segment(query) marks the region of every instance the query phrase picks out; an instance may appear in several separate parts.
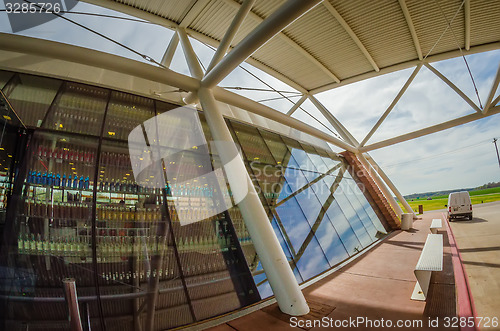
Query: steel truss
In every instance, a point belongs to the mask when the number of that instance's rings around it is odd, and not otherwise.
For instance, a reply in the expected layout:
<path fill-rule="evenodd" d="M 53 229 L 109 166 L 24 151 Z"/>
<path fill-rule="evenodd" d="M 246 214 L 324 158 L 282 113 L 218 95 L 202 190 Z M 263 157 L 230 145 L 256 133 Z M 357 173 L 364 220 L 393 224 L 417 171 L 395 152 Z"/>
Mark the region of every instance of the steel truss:
<path fill-rule="evenodd" d="M 455 51 L 448 54 L 423 58 L 415 31 L 404 0 L 399 0 L 413 38 L 419 60 L 388 68 L 379 68 L 362 43 L 335 9 L 328 2 L 324 4 L 333 17 L 339 21 L 373 67 L 375 72 L 342 81 L 310 54 L 298 45 L 294 46 L 334 79 L 335 83 L 309 91 L 277 72 L 248 58 L 258 49 L 276 35 L 287 40 L 290 45 L 295 43 L 281 32 L 295 20 L 321 2 L 320 0 L 305 1 L 301 0 L 289 0 L 266 18 L 237 45 L 231 49 L 230 45 L 240 26 L 247 16 L 257 16 L 251 10 L 255 0 L 245 0 L 241 5 L 231 0 L 223 0 L 238 7 L 238 11 L 220 43 L 187 27 L 203 9 L 209 1 L 198 1 L 180 24 L 165 19 L 115 2 L 106 2 L 98 0 L 86 0 L 91 3 L 124 12 L 176 30 L 160 63 L 166 67 L 170 65 L 176 49 L 180 42 L 192 77 L 164 68 L 160 68 L 92 50 L 81 51 L 79 47 L 31 38 L 0 33 L 0 48 L 4 50 L 63 60 L 110 70 L 176 87 L 191 93 L 184 99 L 189 103 L 199 102 L 206 115 L 209 127 L 215 139 L 233 142 L 216 100 L 284 124 L 354 153 L 371 173 L 375 181 L 400 218 L 403 212 L 393 196 L 398 198 L 407 213 L 414 212 L 388 177 L 367 152 L 437 132 L 499 113 L 500 107 L 495 105 L 500 101 L 500 96 L 494 97 L 500 81 L 500 64 L 485 105 L 482 109 L 441 73 L 429 63 L 458 55 Z M 422 67 L 426 67 L 457 93 L 476 113 L 368 145 L 366 144 L 394 108 Z M 239 205 L 281 310 L 291 315 L 305 315 L 309 309 L 258 197 L 254 192 L 243 162 L 240 158 L 227 173 L 230 186 L 237 186 L 246 181 L 251 192 Z M 314 94 L 377 75 L 413 67 L 414 71 L 384 113 L 360 144 L 334 115 L 332 111 L 319 102 Z M 244 61 L 248 62 L 276 77 L 299 91 L 302 95 L 286 114 L 217 86 L 222 80 Z M 298 107 L 308 98 L 343 139 L 338 138 L 314 128 L 291 117 Z M 191 45 L 188 35 L 218 48 L 206 72 L 202 68 Z M 232 161 L 227 158 L 232 154 L 222 149 L 218 153 L 223 161 Z M 499 45 L 476 47 L 473 52 L 488 50 Z M 470 38 L 466 38 L 466 50 L 470 48 Z"/>

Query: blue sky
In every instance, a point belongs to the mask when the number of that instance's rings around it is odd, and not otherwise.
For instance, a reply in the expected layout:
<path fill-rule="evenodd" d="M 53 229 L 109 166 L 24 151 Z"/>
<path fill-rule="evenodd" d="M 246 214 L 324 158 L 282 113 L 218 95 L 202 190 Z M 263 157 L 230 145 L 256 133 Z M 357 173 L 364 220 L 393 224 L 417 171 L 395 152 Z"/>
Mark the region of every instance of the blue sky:
<path fill-rule="evenodd" d="M 403 194 L 438 190 L 455 189 L 478 186 L 488 182 L 500 181 L 500 170 L 492 141 L 493 137 L 500 137 L 500 115 L 495 115 L 465 125 L 371 152 L 372 156 L 385 170 Z M 471 107 L 427 68 L 422 68 L 408 90 L 379 129 L 367 143 L 371 143 L 416 130 L 474 112 Z M 316 96 L 347 128 L 360 142 L 368 133 L 403 85 L 413 69 L 412 68 L 356 83 L 321 93 Z M 67 16 L 159 61 L 174 31 L 156 25 L 105 18 L 79 15 Z M 56 19 L 37 27 L 20 32 L 20 34 L 78 45 L 132 58 L 139 61 L 145 61 L 138 56 L 77 26 L 60 19 Z M 476 83 L 483 106 L 500 62 L 500 50 L 466 56 Z M 462 58 L 456 58 L 436 63 L 432 65 L 444 74 L 478 105 L 477 99 L 469 74 Z M 220 86 L 238 86 L 264 88 L 267 87 L 242 69 L 238 68 L 221 82 Z M 295 113 L 295 117 L 326 132 L 333 129 L 308 100 L 302 108 L 317 117 L 323 126 L 300 109 Z M 289 86 L 245 63 L 244 68 L 254 73 L 276 89 L 294 92 Z M 214 51 L 199 42 L 193 41 L 193 46 L 203 64 L 207 66 Z M 102 13 L 126 17 L 128 16 L 81 2 L 72 10 L 86 12 Z M 171 68 L 184 74 L 190 74 L 179 46 Z M 234 91 L 257 101 L 277 97 L 276 92 Z M 262 102 L 282 112 L 288 111 L 292 104 L 284 99 Z M 11 32 L 5 11 L 0 13 L 0 32 Z M 296 96 L 291 100 L 296 101 L 300 97 Z"/>

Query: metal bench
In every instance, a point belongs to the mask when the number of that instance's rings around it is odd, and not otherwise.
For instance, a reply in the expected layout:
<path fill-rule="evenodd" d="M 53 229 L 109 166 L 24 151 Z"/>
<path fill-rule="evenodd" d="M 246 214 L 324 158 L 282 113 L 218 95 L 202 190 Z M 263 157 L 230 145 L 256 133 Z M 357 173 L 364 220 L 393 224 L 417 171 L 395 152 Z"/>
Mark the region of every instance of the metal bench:
<path fill-rule="evenodd" d="M 442 228 L 442 220 L 440 219 L 433 219 L 431 225 L 430 224 L 430 229 L 431 233 L 436 234 L 438 230 Z"/>
<path fill-rule="evenodd" d="M 411 299 L 421 301 L 425 301 L 428 293 L 431 275 L 432 271 L 442 271 L 443 267 L 443 234 L 429 234 L 426 241 L 423 249 L 414 271 L 415 276 L 417 280 Z"/>

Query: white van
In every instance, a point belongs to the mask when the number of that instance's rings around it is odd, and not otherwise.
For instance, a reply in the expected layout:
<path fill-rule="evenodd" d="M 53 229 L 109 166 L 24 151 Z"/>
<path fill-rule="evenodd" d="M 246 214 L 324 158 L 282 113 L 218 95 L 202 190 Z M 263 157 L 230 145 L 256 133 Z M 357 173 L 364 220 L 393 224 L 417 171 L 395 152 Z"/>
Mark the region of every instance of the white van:
<path fill-rule="evenodd" d="M 472 221 L 472 205 L 470 197 L 469 192 L 465 191 L 458 192 L 453 192 L 449 194 L 448 203 L 447 208 L 448 206 L 448 220 L 451 220 L 453 218 L 463 217 L 467 217 Z"/>

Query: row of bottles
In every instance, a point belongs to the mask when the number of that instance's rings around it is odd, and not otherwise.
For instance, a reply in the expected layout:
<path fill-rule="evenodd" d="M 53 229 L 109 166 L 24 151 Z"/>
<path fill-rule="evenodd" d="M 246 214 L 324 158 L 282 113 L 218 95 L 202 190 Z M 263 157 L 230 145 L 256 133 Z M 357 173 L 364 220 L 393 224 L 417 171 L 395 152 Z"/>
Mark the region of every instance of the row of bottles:
<path fill-rule="evenodd" d="M 135 221 L 140 222 L 154 222 L 161 221 L 161 211 L 156 208 L 139 208 L 121 207 L 113 206 L 99 205 L 97 211 L 98 219 L 102 221 L 129 222 Z"/>
<path fill-rule="evenodd" d="M 99 191 L 104 192 L 111 192 L 124 193 L 122 192 L 133 194 L 141 193 L 148 194 L 154 194 L 161 195 L 161 189 L 157 188 L 153 188 L 140 185 L 133 181 L 129 180 L 110 180 L 107 178 L 99 182 Z"/>
<path fill-rule="evenodd" d="M 87 110 L 85 113 L 78 109 L 78 113 L 74 113 L 65 109 L 61 107 L 57 107 L 51 117 L 51 122 L 44 126 L 55 129 L 55 130 L 66 131 L 98 135 L 99 133 L 100 124 L 102 120 L 102 114 L 93 114 L 89 115 Z"/>
<path fill-rule="evenodd" d="M 91 210 L 90 206 L 84 203 L 58 202 L 49 202 L 37 201 L 33 199 L 26 199 L 24 206 L 24 211 L 23 216 L 56 219 L 79 220 L 89 220 L 91 215 Z M 114 222 L 157 222 L 162 221 L 162 216 L 160 208 L 142 208 L 100 204 L 97 208 L 97 218 L 99 221 Z M 183 207 L 175 209 L 172 205 L 168 208 L 170 217 L 173 222 L 179 222 L 179 220 L 204 220 L 211 221 L 217 219 L 215 209 L 201 205 L 194 207 Z M 236 220 L 239 215 L 232 215 Z"/>
<path fill-rule="evenodd" d="M 79 177 L 75 174 L 74 176 L 70 175 L 66 176 L 66 174 L 61 175 L 59 174 L 53 174 L 50 172 L 45 172 L 43 173 L 39 171 L 29 171 L 27 177 L 26 182 L 30 184 L 34 184 L 46 186 L 54 186 L 66 188 L 71 189 L 91 189 L 91 185 L 89 176 L 84 177 L 83 175 Z"/>
<path fill-rule="evenodd" d="M 20 234 L 18 238 L 18 250 L 20 254 L 43 255 L 51 255 L 71 257 L 71 256 L 86 257 L 91 257 L 91 247 L 89 238 L 80 237 L 68 238 L 47 238 L 39 234 Z"/>
<path fill-rule="evenodd" d="M 153 255 L 159 255 L 169 249 L 166 237 L 162 236 L 138 236 L 134 237 L 114 236 L 97 236 L 97 250 L 98 262 L 106 262 L 106 259 L 112 257 L 137 257 L 143 259 Z M 20 234 L 18 238 L 18 250 L 20 254 L 43 255 L 51 255 L 69 257 L 76 257 L 87 258 L 92 256 L 91 249 L 91 236 L 61 237 L 52 237 L 48 238 L 39 234 Z M 224 237 L 213 235 L 182 237 L 176 240 L 178 252 L 204 251 L 217 252 L 231 247 L 231 242 L 229 237 Z M 239 238 L 242 244 L 249 243 L 249 237 Z"/>
<path fill-rule="evenodd" d="M 93 164 L 95 160 L 95 154 L 94 149 L 83 149 L 68 145 L 69 147 L 54 148 L 47 146 L 50 143 L 46 143 L 47 145 L 41 144 L 38 146 L 37 155 L 39 158 L 46 159 L 52 159 L 65 161 L 72 162 L 83 162 L 89 164 Z"/>
<path fill-rule="evenodd" d="M 24 216 L 46 218 L 72 220 L 89 220 L 91 215 L 91 209 L 88 205 L 80 203 L 58 202 L 52 203 L 48 203 L 27 199 L 24 205 Z"/>

